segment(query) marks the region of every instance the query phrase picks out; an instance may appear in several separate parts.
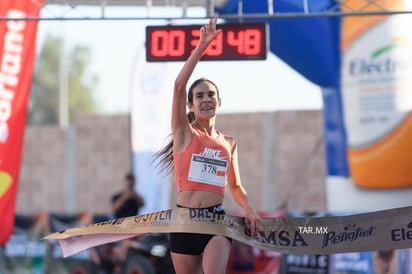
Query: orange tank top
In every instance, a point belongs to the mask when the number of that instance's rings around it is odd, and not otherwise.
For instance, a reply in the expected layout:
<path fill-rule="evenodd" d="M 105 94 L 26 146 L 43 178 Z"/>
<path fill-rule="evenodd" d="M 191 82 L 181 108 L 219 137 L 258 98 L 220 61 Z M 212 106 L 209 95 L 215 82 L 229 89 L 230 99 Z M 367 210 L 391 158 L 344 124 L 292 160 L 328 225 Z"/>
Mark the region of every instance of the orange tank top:
<path fill-rule="evenodd" d="M 227 180 L 226 180 L 231 158 L 231 150 L 230 145 L 222 134 L 220 132 L 217 138 L 211 138 L 199 129 L 194 128 L 194 133 L 191 141 L 187 148 L 181 153 L 174 153 L 174 168 L 177 191 L 179 192 L 187 190 L 198 190 L 207 191 L 220 194 L 225 195 Z"/>

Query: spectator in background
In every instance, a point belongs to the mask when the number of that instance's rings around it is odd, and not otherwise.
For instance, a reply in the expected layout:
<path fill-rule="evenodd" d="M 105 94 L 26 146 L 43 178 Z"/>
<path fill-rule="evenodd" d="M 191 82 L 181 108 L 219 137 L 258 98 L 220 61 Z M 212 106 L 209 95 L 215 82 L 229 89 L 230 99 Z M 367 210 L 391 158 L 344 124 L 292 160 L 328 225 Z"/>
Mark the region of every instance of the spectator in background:
<path fill-rule="evenodd" d="M 126 173 L 124 180 L 124 189 L 117 193 L 112 196 L 112 207 L 115 218 L 123 218 L 137 215 L 139 213 L 139 209 L 144 206 L 144 200 L 135 190 L 135 176 L 131 173 Z"/>
<path fill-rule="evenodd" d="M 112 210 L 115 218 L 124 218 L 137 215 L 139 214 L 139 209 L 144 206 L 144 199 L 136 192 L 135 187 L 136 182 L 135 177 L 132 173 L 127 173 L 124 178 L 124 185 L 123 190 L 113 195 L 111 200 L 112 204 Z M 128 239 L 119 241 L 117 249 L 114 270 L 115 273 L 120 273 L 123 265 L 126 259 L 129 247 L 133 244 L 133 239 Z"/>

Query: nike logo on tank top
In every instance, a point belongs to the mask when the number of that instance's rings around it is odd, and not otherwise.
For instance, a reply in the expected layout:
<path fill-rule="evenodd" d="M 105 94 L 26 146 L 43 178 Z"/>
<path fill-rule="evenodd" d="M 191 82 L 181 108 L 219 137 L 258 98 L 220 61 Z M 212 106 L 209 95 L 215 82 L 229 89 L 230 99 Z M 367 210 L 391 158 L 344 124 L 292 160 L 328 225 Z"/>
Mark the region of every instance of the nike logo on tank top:
<path fill-rule="evenodd" d="M 198 129 L 194 128 L 194 134 L 190 143 L 184 152 L 178 154 L 174 154 L 174 162 L 176 185 L 178 191 L 191 190 L 200 190 L 212 192 L 224 195 L 226 187 L 226 179 L 231 157 L 229 144 L 221 133 L 217 138 L 208 137 L 205 133 Z"/>

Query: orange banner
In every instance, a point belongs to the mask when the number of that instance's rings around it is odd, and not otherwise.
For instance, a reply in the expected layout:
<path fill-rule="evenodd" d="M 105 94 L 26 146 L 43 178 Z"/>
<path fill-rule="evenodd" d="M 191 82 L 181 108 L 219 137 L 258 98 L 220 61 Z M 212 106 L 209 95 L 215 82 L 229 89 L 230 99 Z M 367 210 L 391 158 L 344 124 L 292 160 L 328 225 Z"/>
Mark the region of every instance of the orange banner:
<path fill-rule="evenodd" d="M 408 15 L 398 14 L 382 16 L 363 16 L 345 17 L 342 21 L 342 73 L 341 77 L 344 112 L 348 144 L 348 157 L 351 175 L 356 185 L 364 189 L 399 189 L 412 187 L 412 141 L 412 101 L 411 96 L 412 80 L 410 76 L 412 71 L 412 35 L 407 26 L 411 26 L 412 18 Z M 366 5 L 365 1 L 353 1 L 350 8 L 359 9 L 364 5 L 364 11 L 375 11 L 382 8 L 389 10 L 409 10 L 404 0 L 379 0 L 374 1 L 375 5 Z"/>
<path fill-rule="evenodd" d="M 26 18 L 38 18 L 44 0 L 30 0 L 26 1 L 2 0 L 0 3 L 0 17 L 7 20 L 0 20 L 0 229 L 0 245 L 4 244 L 9 238 L 13 230 L 15 214 L 15 206 L 17 191 L 19 171 L 24 131 L 26 120 L 27 106 L 32 76 L 35 54 L 36 37 L 38 21 L 34 20 L 20 20 Z"/>

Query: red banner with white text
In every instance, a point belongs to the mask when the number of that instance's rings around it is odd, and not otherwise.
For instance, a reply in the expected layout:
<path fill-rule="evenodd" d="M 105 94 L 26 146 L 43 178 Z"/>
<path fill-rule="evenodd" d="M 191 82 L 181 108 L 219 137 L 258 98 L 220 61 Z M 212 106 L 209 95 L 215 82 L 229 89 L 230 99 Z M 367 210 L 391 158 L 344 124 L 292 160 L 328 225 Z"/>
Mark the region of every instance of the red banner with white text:
<path fill-rule="evenodd" d="M 35 57 L 35 49 L 38 20 L 20 20 L 24 18 L 38 18 L 44 0 L 27 0 L 23 1 L 9 0 L 0 0 L 0 17 L 8 20 L 0 20 L 0 245 L 3 245 L 9 238 L 13 230 L 15 214 L 15 205 L 24 131 L 26 120 L 27 106 Z"/>

